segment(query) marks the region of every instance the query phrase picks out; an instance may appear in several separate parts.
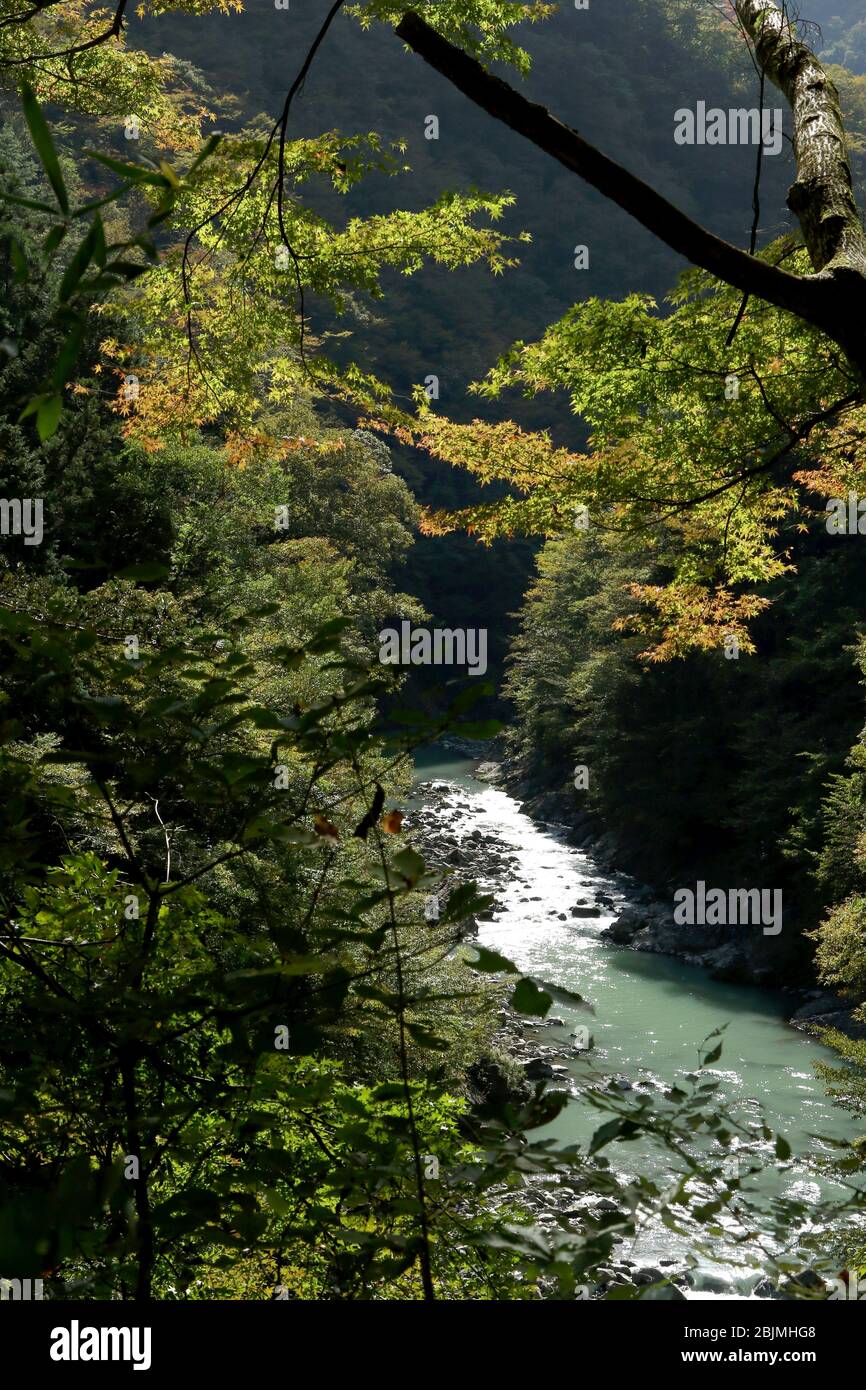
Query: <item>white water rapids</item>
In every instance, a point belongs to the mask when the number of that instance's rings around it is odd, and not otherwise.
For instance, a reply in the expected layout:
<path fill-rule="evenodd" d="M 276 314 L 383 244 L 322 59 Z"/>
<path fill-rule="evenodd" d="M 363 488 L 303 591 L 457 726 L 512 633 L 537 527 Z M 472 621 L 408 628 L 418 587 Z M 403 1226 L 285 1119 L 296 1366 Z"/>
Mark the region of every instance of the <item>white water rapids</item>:
<path fill-rule="evenodd" d="M 720 1095 L 743 1116 L 763 1113 L 768 1125 L 786 1136 L 795 1155 L 830 1156 L 834 1148 L 823 1138 L 851 1139 L 857 1123 L 829 1101 L 812 1068 L 815 1060 L 839 1061 L 835 1055 L 784 1021 L 795 1004 L 780 992 L 713 981 L 705 971 L 668 957 L 618 948 L 600 935 L 628 899 L 628 882 L 600 872 L 588 854 L 567 844 L 554 828 L 536 824 L 505 791 L 471 777 L 472 762 L 432 751 L 418 763 L 417 777 L 435 781 L 448 796 L 448 832 L 459 844 L 477 832 L 488 838 L 492 854 L 504 855 L 510 867 L 494 872 L 488 886 L 497 899 L 493 920 L 480 922 L 478 941 L 510 958 L 524 973 L 578 993 L 593 1006 L 594 1015 L 556 999 L 552 1012 L 563 1024 L 537 1030 L 541 1042 L 562 1045 L 568 1072 L 578 1087 L 613 1076 L 639 1090 L 670 1085 L 698 1066 L 698 1045 L 713 1029 L 727 1023 L 721 1059 L 706 1074 L 722 1081 Z M 815 1201 L 821 1193 L 840 1196 L 804 1164 L 777 1173 L 771 1144 L 764 1155 L 768 1191 Z M 663 1182 L 671 1159 L 642 1141 L 605 1150 L 615 1169 L 625 1175 L 636 1171 Z M 577 1097 L 547 1130 L 562 1143 L 585 1143 L 605 1118 Z M 684 1243 L 664 1226 L 647 1228 L 628 1255 L 645 1266 L 682 1257 Z M 708 1287 L 742 1297 L 759 1277 L 703 1261 Z M 591 1052 L 577 1053 L 572 1035 L 577 1026 L 589 1024 L 593 1039 Z M 599 893 L 603 903 L 599 917 L 574 917 L 574 905 L 598 904 Z"/>

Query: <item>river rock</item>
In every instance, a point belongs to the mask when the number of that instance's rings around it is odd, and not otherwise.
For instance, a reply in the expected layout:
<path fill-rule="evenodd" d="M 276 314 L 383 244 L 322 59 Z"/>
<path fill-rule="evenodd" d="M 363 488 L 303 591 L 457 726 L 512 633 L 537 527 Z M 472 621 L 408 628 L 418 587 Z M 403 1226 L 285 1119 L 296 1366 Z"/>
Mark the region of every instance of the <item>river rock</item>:
<path fill-rule="evenodd" d="M 524 1063 L 523 1067 L 526 1077 L 531 1080 L 552 1079 L 555 1075 L 555 1068 L 549 1063 L 540 1058 L 536 1057 Z"/>
<path fill-rule="evenodd" d="M 617 1203 L 609 1198 L 602 1198 L 594 1203 L 593 1210 L 596 1213 L 614 1213 L 618 1215 L 622 1214 Z"/>
<path fill-rule="evenodd" d="M 628 905 L 615 921 L 604 931 L 603 935 L 618 944 L 630 944 L 637 933 L 649 925 L 645 909 L 636 905 Z"/>
<path fill-rule="evenodd" d="M 697 1276 L 689 1281 L 697 1291 L 728 1294 L 732 1291 L 730 1282 L 721 1276 L 702 1270 L 697 1272 Z"/>
<path fill-rule="evenodd" d="M 782 1296 L 789 1299 L 802 1297 L 801 1290 L 807 1290 L 810 1294 L 827 1295 L 827 1286 L 824 1280 L 812 1268 L 807 1268 L 783 1283 L 781 1287 Z"/>
<path fill-rule="evenodd" d="M 752 1290 L 754 1296 L 758 1298 L 781 1300 L 786 1296 L 773 1284 L 769 1278 L 765 1276 L 759 1280 Z"/>
<path fill-rule="evenodd" d="M 838 1011 L 840 1007 L 839 997 L 833 991 L 810 991 L 805 1001 L 791 1017 L 791 1021 L 796 1023 Z"/>
<path fill-rule="evenodd" d="M 855 1040 L 866 1040 L 866 1024 L 855 1015 L 854 1008 L 831 991 L 812 991 L 805 1001 L 791 1016 L 789 1022 L 802 1031 L 810 1032 L 817 1028 L 832 1028 Z"/>
<path fill-rule="evenodd" d="M 753 977 L 745 953 L 737 943 L 730 942 L 702 955 L 699 959 L 708 970 L 712 978 L 719 981 L 735 983 L 750 983 Z"/>
<path fill-rule="evenodd" d="M 471 1097 L 474 1103 L 502 1104 L 511 1101 L 520 1103 L 526 1101 L 532 1093 L 523 1078 L 510 1076 L 502 1064 L 497 1058 L 487 1055 L 480 1058 L 469 1067 L 467 1074 Z"/>

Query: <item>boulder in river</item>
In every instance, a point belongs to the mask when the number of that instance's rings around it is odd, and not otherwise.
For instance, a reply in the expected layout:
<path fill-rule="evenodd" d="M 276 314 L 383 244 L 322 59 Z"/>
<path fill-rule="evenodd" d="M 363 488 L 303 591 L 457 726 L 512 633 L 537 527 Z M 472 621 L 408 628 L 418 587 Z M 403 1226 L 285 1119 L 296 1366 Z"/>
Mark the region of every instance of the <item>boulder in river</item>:
<path fill-rule="evenodd" d="M 467 1075 L 470 1087 L 470 1095 L 476 1104 L 482 1103 L 499 1104 L 510 1101 L 525 1102 L 531 1094 L 530 1088 L 517 1071 L 494 1056 L 485 1055 L 474 1062 L 468 1070 Z"/>
<path fill-rule="evenodd" d="M 533 1080 L 550 1079 L 554 1077 L 555 1073 L 554 1067 L 549 1063 L 540 1058 L 533 1058 L 523 1064 L 524 1071 L 528 1079 Z"/>
<path fill-rule="evenodd" d="M 781 1300 L 785 1297 L 766 1275 L 755 1285 L 752 1291 L 755 1297 L 768 1299 Z"/>
<path fill-rule="evenodd" d="M 630 944 L 639 931 L 647 927 L 648 919 L 645 908 L 635 905 L 629 905 L 622 912 L 616 920 L 606 930 L 604 934 L 617 944 L 625 945 Z"/>
<path fill-rule="evenodd" d="M 711 978 L 722 982 L 739 983 L 751 983 L 752 973 L 745 953 L 737 943 L 729 942 L 704 954 L 700 959 L 703 966 L 709 970 Z"/>
<path fill-rule="evenodd" d="M 847 1004 L 831 991 L 813 991 L 811 996 L 792 1015 L 789 1020 L 792 1025 L 802 1031 L 809 1032 L 816 1028 L 832 1028 L 855 1040 L 866 1040 L 866 1025 L 855 1017 L 853 1007 Z"/>

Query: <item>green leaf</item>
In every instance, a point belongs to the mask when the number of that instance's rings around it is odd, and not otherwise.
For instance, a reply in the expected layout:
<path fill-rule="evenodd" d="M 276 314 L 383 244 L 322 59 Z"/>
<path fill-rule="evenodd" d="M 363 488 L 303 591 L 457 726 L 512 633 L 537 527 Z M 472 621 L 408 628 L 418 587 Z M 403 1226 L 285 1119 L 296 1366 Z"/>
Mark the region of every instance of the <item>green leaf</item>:
<path fill-rule="evenodd" d="M 474 944 L 472 948 L 476 953 L 476 959 L 466 957 L 465 962 L 470 968 L 477 971 L 486 972 L 518 973 L 517 968 L 509 959 L 497 952 Z"/>
<path fill-rule="evenodd" d="M 588 1155 L 592 1155 L 611 1141 L 619 1136 L 625 1121 L 620 1117 L 612 1120 L 599 1127 L 593 1135 L 588 1150 Z"/>
<path fill-rule="evenodd" d="M 725 1204 L 721 1199 L 715 1199 L 707 1203 L 697 1206 L 693 1210 L 693 1214 L 698 1221 L 705 1222 L 722 1210 Z"/>
<path fill-rule="evenodd" d="M 67 302 L 87 269 L 93 256 L 96 245 L 97 237 L 95 227 L 91 226 L 83 238 L 64 273 L 59 290 L 59 299 L 62 304 Z"/>
<path fill-rule="evenodd" d="M 43 399 L 36 410 L 36 424 L 39 437 L 43 443 L 55 433 L 59 423 L 62 411 L 62 398 L 58 393 Z"/>
<path fill-rule="evenodd" d="M 51 384 L 58 392 L 72 374 L 79 355 L 86 328 L 85 320 L 80 318 L 65 339 L 55 362 L 51 377 Z"/>
<path fill-rule="evenodd" d="M 553 1003 L 552 997 L 546 992 L 539 989 L 533 980 L 528 977 L 523 977 L 518 983 L 511 997 L 511 1006 L 520 1013 L 533 1016 L 545 1016 Z"/>
<path fill-rule="evenodd" d="M 174 202 L 170 200 L 161 205 L 154 214 L 151 215 L 147 223 L 148 228 L 154 228 L 159 225 L 170 217 L 174 211 Z"/>
<path fill-rule="evenodd" d="M 67 228 L 65 224 L 60 223 L 53 226 L 49 231 L 44 240 L 42 250 L 43 254 L 46 258 L 51 256 L 55 251 L 62 241 L 66 234 Z"/>
<path fill-rule="evenodd" d="M 503 728 L 502 722 L 495 719 L 460 723 L 457 727 L 461 736 L 467 738 L 486 740 L 495 737 Z"/>
<path fill-rule="evenodd" d="M 397 1100 L 403 1100 L 405 1096 L 405 1088 L 401 1083 L 395 1082 L 384 1082 L 376 1086 L 371 1092 L 371 1097 L 378 1102 L 383 1102 Z"/>
<path fill-rule="evenodd" d="M 98 266 L 102 269 L 105 269 L 107 251 L 104 230 L 104 226 L 100 215 L 97 211 L 93 220 L 92 227 L 94 235 L 94 241 L 93 258 Z"/>
<path fill-rule="evenodd" d="M 267 977 L 282 976 L 291 977 L 314 974 L 323 974 L 335 964 L 335 959 L 324 956 L 306 955 L 287 959 L 276 965 L 267 967 L 239 969 L 226 973 L 223 978 L 225 984 L 232 984 L 240 981 L 262 979 Z"/>
<path fill-rule="evenodd" d="M 137 262 L 119 259 L 114 259 L 107 268 L 111 273 L 128 281 L 135 279 L 148 272 L 150 267 Z"/>
<path fill-rule="evenodd" d="M 49 129 L 32 88 L 25 83 L 22 93 L 22 103 L 24 115 L 35 147 L 42 163 L 61 211 L 65 214 L 69 214 L 69 201 L 59 162 Z"/>
<path fill-rule="evenodd" d="M 110 193 L 100 198 L 87 203 L 73 210 L 71 216 L 76 219 L 87 215 L 93 211 L 117 200 L 130 190 L 131 183 L 124 183 Z"/>
<path fill-rule="evenodd" d="M 162 173 L 100 153 L 90 149 L 85 149 L 84 154 L 94 159 L 112 171 L 122 176 L 133 183 L 142 183 L 157 187 L 164 188 L 169 186 L 169 180 Z"/>
<path fill-rule="evenodd" d="M 253 839 L 257 837 L 271 840 L 275 842 L 308 846 L 321 844 L 321 838 L 313 831 L 303 826 L 297 825 L 286 825 L 268 822 L 264 817 L 256 817 L 251 823 L 244 835 L 243 839 Z"/>
<path fill-rule="evenodd" d="M 199 152 L 188 170 L 188 175 L 192 174 L 205 160 L 211 156 L 221 142 L 222 136 L 217 134 L 210 137 Z"/>
<path fill-rule="evenodd" d="M 406 1028 L 412 1039 L 417 1045 L 426 1050 L 445 1051 L 449 1050 L 449 1043 L 420 1024 L 407 1021 Z"/>
<path fill-rule="evenodd" d="M 488 682 L 468 684 L 449 704 L 449 715 L 453 716 L 465 712 L 477 703 L 483 697 L 493 695 L 493 686 Z"/>
<path fill-rule="evenodd" d="M 552 992 L 555 1001 L 565 1001 L 580 1006 L 594 1015 L 595 1009 L 579 993 L 567 989 L 559 984 L 543 980 L 539 982 L 542 987 Z"/>
<path fill-rule="evenodd" d="M 15 282 L 21 284 L 29 279 L 29 265 L 23 249 L 17 237 L 12 235 L 9 239 L 10 256 L 14 272 Z"/>
<path fill-rule="evenodd" d="M 439 918 L 440 923 L 454 922 L 490 909 L 494 903 L 493 896 L 479 893 L 475 882 L 468 882 L 460 885 L 451 892 Z"/>
<path fill-rule="evenodd" d="M 3 200 L 11 203 L 15 205 L 29 208 L 37 210 L 50 214 L 55 213 L 55 208 L 51 205 L 42 201 L 37 200 L 14 195 L 5 191 L 0 191 L 0 196 Z"/>
<path fill-rule="evenodd" d="M 410 885 L 418 882 L 425 869 L 425 863 L 421 856 L 408 846 L 393 857 L 392 866 Z"/>

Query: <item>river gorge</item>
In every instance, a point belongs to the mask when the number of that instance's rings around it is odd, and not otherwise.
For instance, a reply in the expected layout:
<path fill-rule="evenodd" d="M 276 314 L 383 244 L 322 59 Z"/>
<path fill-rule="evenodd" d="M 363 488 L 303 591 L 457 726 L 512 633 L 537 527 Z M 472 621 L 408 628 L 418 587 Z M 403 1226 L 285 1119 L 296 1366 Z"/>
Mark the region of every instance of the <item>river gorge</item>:
<path fill-rule="evenodd" d="M 460 879 L 473 878 L 496 898 L 494 910 L 478 923 L 477 942 L 501 953 L 553 993 L 555 1003 L 544 1023 L 523 1023 L 520 1058 L 530 1078 L 569 1088 L 573 1098 L 546 1131 L 560 1143 L 585 1145 L 604 1118 L 579 1097 L 589 1085 L 640 1092 L 663 1091 L 696 1071 L 701 1041 L 725 1024 L 722 1055 L 706 1076 L 721 1082 L 719 1094 L 728 1109 L 754 1122 L 759 1117 L 787 1138 L 795 1157 L 791 1164 L 775 1165 L 773 1144 L 765 1143 L 749 1180 L 765 1198 L 838 1199 L 842 1189 L 815 1172 L 834 1153 L 834 1142 L 855 1137 L 855 1122 L 828 1099 L 813 1063 L 838 1061 L 834 1054 L 787 1021 L 803 997 L 798 993 L 717 980 L 700 967 L 661 953 L 623 948 L 610 939 L 608 930 L 641 889 L 626 877 L 599 868 L 590 852 L 567 843 L 565 827 L 535 822 L 505 789 L 475 777 L 473 760 L 435 748 L 418 758 L 413 820 L 425 849 L 435 845 L 435 857 Z M 733 1233 L 719 1244 L 719 1259 L 707 1255 L 680 1286 L 686 1297 L 739 1297 L 774 1292 L 753 1262 L 739 1263 Z M 682 1238 L 659 1223 L 650 1223 L 627 1250 L 627 1269 L 660 1272 L 668 1277 L 679 1268 L 686 1249 Z M 642 1142 L 610 1146 L 609 1159 L 623 1180 L 638 1172 L 663 1181 L 670 1156 Z M 580 994 L 593 1012 L 557 993 L 557 987 Z"/>

